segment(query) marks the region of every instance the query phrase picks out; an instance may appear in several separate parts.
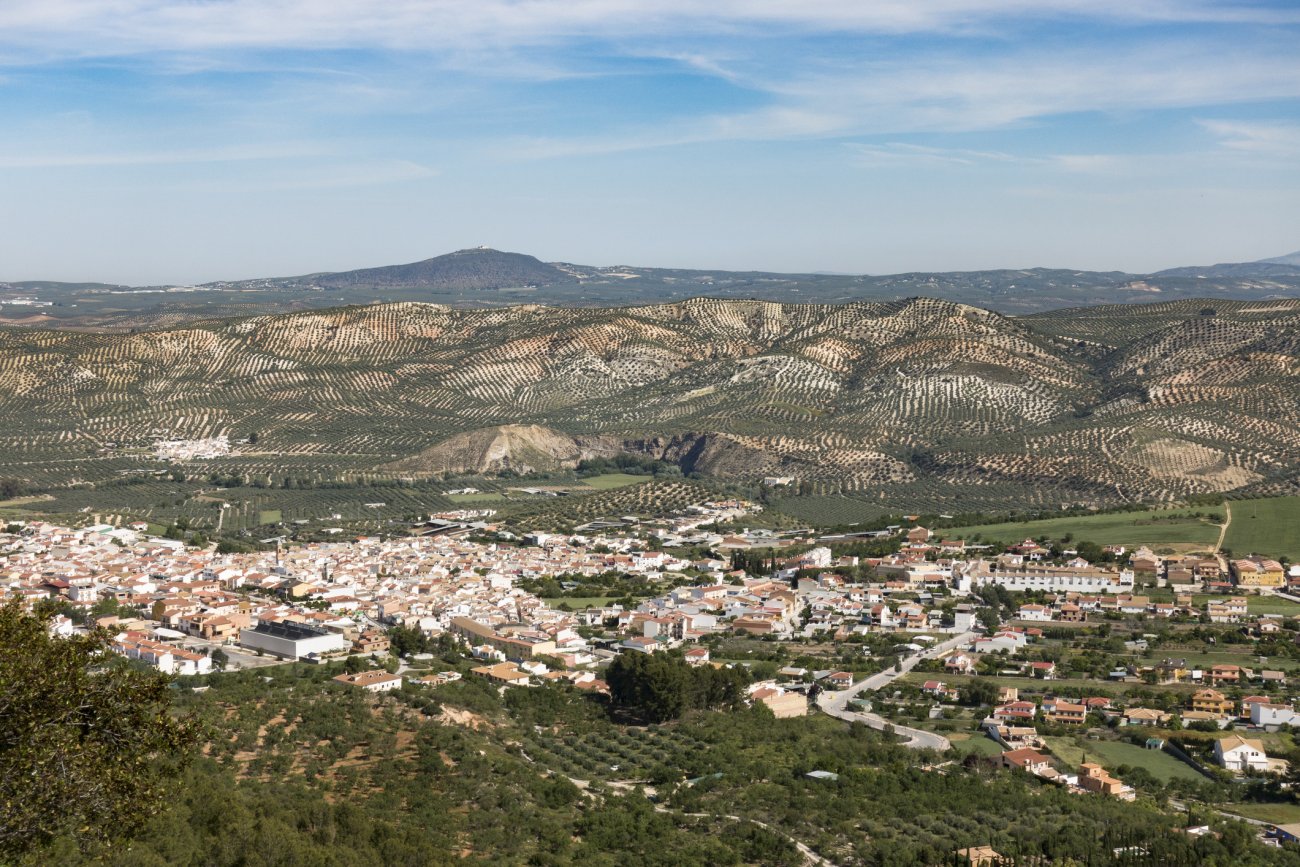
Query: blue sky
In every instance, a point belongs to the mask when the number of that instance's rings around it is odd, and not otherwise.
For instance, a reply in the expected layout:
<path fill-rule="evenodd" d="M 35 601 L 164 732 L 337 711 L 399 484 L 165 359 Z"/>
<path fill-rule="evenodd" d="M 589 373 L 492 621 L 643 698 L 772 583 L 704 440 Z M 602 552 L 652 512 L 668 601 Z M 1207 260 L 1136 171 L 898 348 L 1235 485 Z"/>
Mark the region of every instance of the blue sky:
<path fill-rule="evenodd" d="M 0 251 L 0 278 L 179 283 L 402 263 L 478 244 L 580 263 L 868 273 L 1039 266 L 1147 271 L 1176 265 L 1248 260 L 1300 250 L 1300 7 L 1294 2 L 991 0 L 522 0 L 6 0 L 0 4 Z"/>

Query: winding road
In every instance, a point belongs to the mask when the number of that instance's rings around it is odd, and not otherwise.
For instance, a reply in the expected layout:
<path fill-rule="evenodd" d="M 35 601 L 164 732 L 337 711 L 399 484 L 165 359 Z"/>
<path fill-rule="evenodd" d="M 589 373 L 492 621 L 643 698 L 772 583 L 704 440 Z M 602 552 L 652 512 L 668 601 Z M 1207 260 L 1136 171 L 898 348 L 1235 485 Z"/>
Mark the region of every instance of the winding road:
<path fill-rule="evenodd" d="M 892 669 L 867 677 L 845 690 L 833 692 L 825 692 L 818 696 L 818 706 L 825 713 L 843 720 L 861 722 L 874 729 L 881 730 L 891 727 L 894 733 L 907 738 L 903 745 L 914 749 L 933 749 L 940 752 L 948 750 L 951 745 L 948 739 L 938 734 L 893 723 L 876 714 L 847 710 L 848 703 L 861 693 L 878 691 L 911 670 L 920 660 L 937 658 L 971 641 L 976 637 L 976 633 L 967 631 L 914 656 L 902 660 L 898 670 Z"/>

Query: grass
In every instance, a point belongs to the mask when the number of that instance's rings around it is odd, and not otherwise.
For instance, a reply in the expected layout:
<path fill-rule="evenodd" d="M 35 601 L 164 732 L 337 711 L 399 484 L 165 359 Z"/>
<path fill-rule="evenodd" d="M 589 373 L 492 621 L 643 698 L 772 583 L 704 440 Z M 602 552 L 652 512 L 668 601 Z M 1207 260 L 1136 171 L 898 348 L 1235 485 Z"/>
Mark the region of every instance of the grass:
<path fill-rule="evenodd" d="M 1300 604 L 1284 599 L 1262 596 L 1248 596 L 1247 601 L 1248 612 L 1252 614 L 1280 614 L 1286 616 L 1300 616 Z"/>
<path fill-rule="evenodd" d="M 266 509 L 259 510 L 258 517 L 259 524 L 268 524 L 279 523 L 282 519 L 282 510 L 278 509 Z"/>
<path fill-rule="evenodd" d="M 1300 822 L 1300 804 L 1286 803 L 1240 803 L 1223 805 L 1221 810 L 1245 817 L 1278 825 Z"/>
<path fill-rule="evenodd" d="M 504 495 L 498 492 L 482 492 L 470 494 L 451 494 L 445 495 L 447 499 L 454 503 L 472 503 L 495 502 L 506 499 Z"/>
<path fill-rule="evenodd" d="M 1089 541 L 1104 545 L 1110 544 L 1131 546 L 1144 545 L 1151 547 L 1178 546 L 1212 548 L 1218 537 L 1219 525 L 1206 517 L 1194 517 L 1193 512 L 1222 515 L 1222 507 L 1202 507 L 1076 516 L 1014 523 L 992 524 L 947 529 L 940 531 L 945 538 L 963 538 L 969 541 L 977 535 L 983 540 L 1010 543 L 1043 536 L 1059 539 L 1070 533 L 1075 541 Z M 1234 525 L 1237 513 L 1234 505 Z"/>
<path fill-rule="evenodd" d="M 1002 747 L 991 739 L 981 734 L 956 732 L 946 734 L 955 752 L 962 756 L 974 754 L 989 757 L 995 757 L 1001 755 Z"/>
<path fill-rule="evenodd" d="M 619 473 L 608 473 L 581 479 L 582 484 L 597 490 L 608 490 L 642 483 L 652 480 L 650 476 Z"/>
<path fill-rule="evenodd" d="M 541 601 L 551 608 L 558 608 L 565 603 L 571 610 L 580 610 L 588 608 L 603 607 L 622 597 L 612 596 L 595 596 L 591 597 L 559 597 L 545 598 Z"/>
<path fill-rule="evenodd" d="M 1150 750 L 1126 742 L 1105 740 L 1085 740 L 1082 746 L 1072 737 L 1047 737 L 1046 741 L 1054 754 L 1065 764 L 1076 767 L 1086 761 L 1095 761 L 1112 770 L 1124 765 L 1143 768 L 1164 783 L 1177 778 L 1198 781 L 1205 778 L 1189 766 L 1160 750 Z"/>
<path fill-rule="evenodd" d="M 1276 557 L 1284 556 L 1300 560 L 1300 497 L 1280 497 L 1264 499 L 1236 501 L 1232 503 L 1232 519 L 1223 544 L 1238 556 L 1255 553 Z"/>
<path fill-rule="evenodd" d="M 1134 689 L 1180 692 L 1189 694 L 1197 688 L 1194 684 L 1166 684 L 1150 685 L 1143 683 L 1126 683 L 1088 678 L 1068 678 L 1052 680 L 1013 676 L 984 676 L 947 674 L 939 675 L 922 672 L 910 672 L 899 679 L 904 682 L 918 685 L 929 679 L 941 679 L 948 685 L 959 688 L 975 680 L 991 682 L 997 686 L 1015 687 L 1021 690 L 1022 696 L 1029 693 L 1053 693 L 1072 696 L 1081 693 L 1088 695 L 1121 696 Z"/>

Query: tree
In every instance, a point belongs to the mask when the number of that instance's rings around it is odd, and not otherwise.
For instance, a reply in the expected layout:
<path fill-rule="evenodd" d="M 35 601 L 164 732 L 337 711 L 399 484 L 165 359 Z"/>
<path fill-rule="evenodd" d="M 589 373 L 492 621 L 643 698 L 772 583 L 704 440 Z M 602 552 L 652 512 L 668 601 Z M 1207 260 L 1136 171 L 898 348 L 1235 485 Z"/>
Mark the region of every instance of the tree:
<path fill-rule="evenodd" d="M 213 665 L 219 669 L 225 669 L 229 663 L 229 657 L 224 649 L 218 647 L 211 652 L 210 659 Z"/>
<path fill-rule="evenodd" d="M 0 861 L 23 855 L 57 838 L 71 838 L 84 849 L 133 831 L 162 809 L 169 798 L 167 782 L 186 764 L 199 735 L 196 721 L 170 715 L 169 679 L 157 672 L 134 669 L 108 650 L 110 638 L 105 630 L 60 639 L 50 635 L 47 613 L 28 614 L 16 599 L 0 607 Z"/>

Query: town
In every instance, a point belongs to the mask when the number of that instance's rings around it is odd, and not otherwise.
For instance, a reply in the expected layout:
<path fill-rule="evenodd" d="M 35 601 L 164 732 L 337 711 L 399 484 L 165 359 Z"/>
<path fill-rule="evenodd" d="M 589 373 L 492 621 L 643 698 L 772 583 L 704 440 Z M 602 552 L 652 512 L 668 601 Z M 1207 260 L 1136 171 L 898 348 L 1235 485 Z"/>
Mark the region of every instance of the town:
<path fill-rule="evenodd" d="M 108 629 L 118 654 L 179 677 L 289 663 L 350 662 L 335 681 L 370 692 L 433 689 L 471 676 L 505 689 L 564 682 L 579 690 L 608 694 L 605 669 L 623 654 L 671 655 L 692 667 L 741 667 L 747 674 L 746 696 L 779 718 L 824 713 L 891 732 L 907 744 L 1036 776 L 1076 793 L 1135 799 L 1145 787 L 1251 778 L 1286 779 L 1300 754 L 1289 733 L 1300 724 L 1292 686 L 1300 676 L 1300 567 L 1266 557 L 1155 553 L 1147 548 L 1104 547 L 1094 563 L 1069 546 L 1033 539 L 1009 546 L 969 545 L 911 525 L 846 538 L 723 529 L 759 509 L 743 500 L 698 503 L 669 525 L 603 521 L 570 535 L 507 533 L 485 522 L 491 512 L 450 513 L 412 525 L 409 534 L 285 546 L 249 553 L 222 553 L 149 534 L 148 525 L 65 527 L 39 522 L 10 524 L 0 536 L 4 592 L 28 605 L 58 604 L 53 629 L 66 635 L 95 625 Z M 399 645 L 397 635 L 455 642 L 466 660 L 459 670 L 425 670 L 429 655 Z M 1269 842 L 1300 840 L 1300 823 L 1270 822 Z M 573 596 L 593 584 L 611 587 L 609 597 Z"/>

